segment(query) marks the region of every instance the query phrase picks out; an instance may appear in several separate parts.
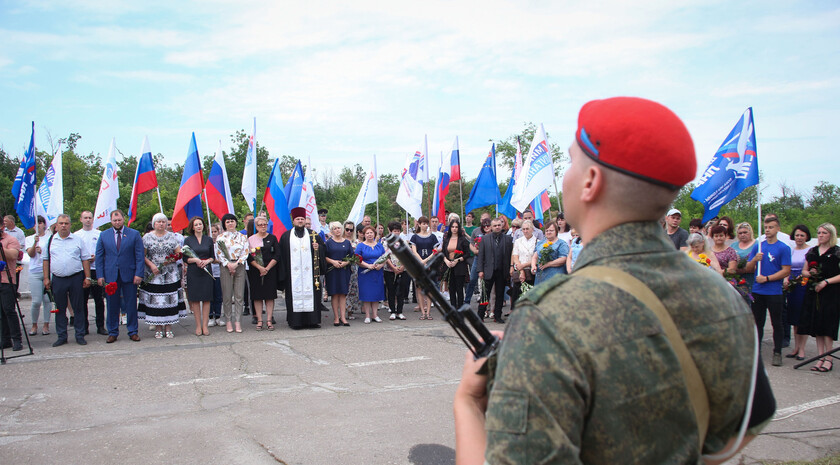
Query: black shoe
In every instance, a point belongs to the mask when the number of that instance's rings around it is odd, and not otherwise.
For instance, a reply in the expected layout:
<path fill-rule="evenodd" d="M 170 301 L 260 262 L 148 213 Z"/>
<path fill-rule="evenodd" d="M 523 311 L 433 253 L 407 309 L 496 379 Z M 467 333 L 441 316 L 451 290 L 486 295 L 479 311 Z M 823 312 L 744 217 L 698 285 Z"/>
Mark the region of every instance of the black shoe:
<path fill-rule="evenodd" d="M 69 319 L 69 323 L 67 323 L 71 326 L 74 326 L 74 316 L 71 316 Z"/>
<path fill-rule="evenodd" d="M 16 340 L 14 341 L 13 342 L 13 351 L 21 351 L 23 348 L 21 341 Z"/>
<path fill-rule="evenodd" d="M 108 331 L 103 328 L 99 328 L 96 332 L 98 335 L 102 335 L 106 336 L 109 335 Z"/>
<path fill-rule="evenodd" d="M 255 315 L 253 318 L 252 316 L 252 320 L 251 322 L 252 324 L 256 324 L 258 323 L 258 319 Z"/>
<path fill-rule="evenodd" d="M 787 340 L 783 340 L 782 348 L 788 348 L 790 345 L 790 341 L 789 339 Z"/>
<path fill-rule="evenodd" d="M 82 337 L 78 337 L 80 338 L 76 338 L 76 341 L 78 345 L 87 345 L 87 343 L 85 339 Z"/>
<path fill-rule="evenodd" d="M 272 315 L 271 322 L 274 325 L 276 325 L 276 321 L 274 317 Z"/>
<path fill-rule="evenodd" d="M 57 339 L 52 345 L 52 347 L 58 347 L 68 343 L 66 339 L 65 339 Z"/>
<path fill-rule="evenodd" d="M 505 320 L 501 318 L 494 318 L 494 322 L 496 323 L 503 324 L 505 323 Z"/>

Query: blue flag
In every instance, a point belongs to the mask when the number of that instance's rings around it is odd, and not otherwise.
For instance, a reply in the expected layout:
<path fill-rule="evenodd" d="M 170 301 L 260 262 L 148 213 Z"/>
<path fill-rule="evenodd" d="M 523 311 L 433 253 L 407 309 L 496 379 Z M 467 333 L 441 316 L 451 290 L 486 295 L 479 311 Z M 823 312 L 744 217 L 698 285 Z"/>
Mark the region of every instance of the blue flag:
<path fill-rule="evenodd" d="M 705 209 L 703 219 L 704 223 L 717 215 L 721 207 L 736 197 L 747 187 L 758 184 L 759 178 L 756 143 L 752 108 L 750 107 L 744 113 L 715 154 L 699 181 L 697 186 L 691 194 L 691 198 L 703 204 Z"/>
<path fill-rule="evenodd" d="M 516 183 L 515 175 L 517 170 L 513 169 L 507 189 L 498 206 L 498 213 L 512 219 L 517 217 L 517 211 L 510 203 L 513 193 L 514 187 Z"/>
<path fill-rule="evenodd" d="M 498 205 L 500 201 L 500 194 L 498 188 L 496 173 L 495 144 L 493 144 L 474 184 L 470 193 L 469 198 L 465 206 L 465 210 L 469 212 L 475 209 L 489 205 Z"/>
<path fill-rule="evenodd" d="M 34 228 L 35 224 L 35 205 L 36 175 L 35 147 L 34 136 L 34 120 L 32 123 L 32 131 L 29 146 L 21 165 L 22 168 L 20 184 L 15 183 L 12 188 L 13 194 L 17 188 L 17 194 L 15 198 L 15 207 L 24 229 Z"/>
<path fill-rule="evenodd" d="M 301 198 L 301 194 L 303 190 L 304 180 L 304 176 L 300 160 L 299 159 L 284 188 L 284 194 L 287 200 L 287 206 L 289 210 L 300 206 Z"/>

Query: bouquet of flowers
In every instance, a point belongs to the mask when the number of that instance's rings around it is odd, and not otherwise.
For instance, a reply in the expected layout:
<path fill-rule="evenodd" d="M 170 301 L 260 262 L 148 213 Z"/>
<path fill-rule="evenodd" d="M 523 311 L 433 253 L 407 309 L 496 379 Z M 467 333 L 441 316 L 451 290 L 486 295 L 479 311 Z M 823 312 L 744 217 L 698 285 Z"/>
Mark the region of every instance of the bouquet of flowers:
<path fill-rule="evenodd" d="M 386 252 L 376 260 L 373 264 L 374 265 L 379 265 L 386 262 L 389 258 L 390 254 L 390 252 Z M 364 274 L 372 270 L 370 269 L 364 269 L 360 274 Z"/>
<path fill-rule="evenodd" d="M 700 264 L 706 267 L 710 267 L 711 263 L 711 259 L 706 256 L 706 254 L 699 254 L 697 259 L 696 261 Z"/>
<path fill-rule="evenodd" d="M 746 280 L 737 274 L 730 274 L 724 271 L 724 277 L 730 285 L 732 285 L 745 301 L 749 305 L 753 302 L 754 298 L 751 293 L 749 286 Z"/>
<path fill-rule="evenodd" d="M 358 265 L 363 259 L 360 255 L 352 253 L 350 253 L 341 260 L 347 262 L 352 265 Z M 327 272 L 329 272 L 333 270 L 334 268 L 335 267 L 332 266 L 328 267 Z"/>
<path fill-rule="evenodd" d="M 182 248 L 182 254 L 188 258 L 194 258 L 198 259 L 197 255 L 196 254 L 188 245 L 184 245 Z M 208 269 L 206 267 L 202 268 L 200 268 L 209 274 L 212 278 L 212 272 Z"/>
<path fill-rule="evenodd" d="M 106 284 L 104 288 L 106 293 L 106 294 L 110 296 L 115 294 L 118 288 L 118 284 L 115 282 L 111 282 Z"/>
<path fill-rule="evenodd" d="M 174 252 L 165 257 L 163 262 L 159 264 L 154 264 L 159 268 L 168 265 L 172 264 L 183 258 L 183 254 Z M 146 283 L 150 282 L 154 277 L 153 273 L 147 271 L 145 276 L 143 282 Z"/>
<path fill-rule="evenodd" d="M 533 285 L 532 285 L 527 282 L 523 282 L 522 281 L 520 290 L 521 288 L 520 298 L 532 289 L 533 289 Z"/>
<path fill-rule="evenodd" d="M 224 241 L 220 238 L 219 238 L 216 243 L 219 249 L 222 253 L 227 261 L 229 262 L 233 261 L 230 255 L 226 245 Z"/>
<path fill-rule="evenodd" d="M 250 256 L 254 259 L 252 260 L 256 261 L 259 266 L 263 267 L 265 266 L 263 258 L 261 251 L 261 247 L 253 247 L 255 248 L 250 248 Z"/>
<path fill-rule="evenodd" d="M 479 280 L 480 289 L 479 300 L 478 304 L 479 308 L 479 316 L 483 317 L 488 317 L 487 313 L 486 313 L 489 307 L 489 298 L 484 280 Z"/>
<path fill-rule="evenodd" d="M 449 283 L 452 269 L 451 267 L 445 266 L 443 273 L 442 272 L 441 282 Z M 454 257 L 451 261 L 456 263 L 459 261 L 464 259 L 464 252 L 460 250 L 456 249 L 453 252 Z"/>
<path fill-rule="evenodd" d="M 539 257 L 538 257 L 540 268 L 547 263 L 555 259 L 554 254 L 554 250 L 551 246 L 555 243 L 552 241 L 546 241 L 539 252 Z"/>

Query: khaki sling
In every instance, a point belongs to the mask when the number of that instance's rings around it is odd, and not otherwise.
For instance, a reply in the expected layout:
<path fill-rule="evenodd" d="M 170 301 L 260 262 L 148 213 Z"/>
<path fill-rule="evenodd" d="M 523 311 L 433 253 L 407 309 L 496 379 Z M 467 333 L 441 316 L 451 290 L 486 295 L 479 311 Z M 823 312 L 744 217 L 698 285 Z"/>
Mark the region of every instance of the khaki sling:
<path fill-rule="evenodd" d="M 699 371 L 673 320 L 660 300 L 642 281 L 623 271 L 603 266 L 588 266 L 574 272 L 572 276 L 581 276 L 596 280 L 603 281 L 628 293 L 648 307 L 657 317 L 664 331 L 665 336 L 670 342 L 677 357 L 685 379 L 687 389 L 697 422 L 699 435 L 699 451 L 702 455 L 703 446 L 709 423 L 709 405 L 707 392 Z"/>

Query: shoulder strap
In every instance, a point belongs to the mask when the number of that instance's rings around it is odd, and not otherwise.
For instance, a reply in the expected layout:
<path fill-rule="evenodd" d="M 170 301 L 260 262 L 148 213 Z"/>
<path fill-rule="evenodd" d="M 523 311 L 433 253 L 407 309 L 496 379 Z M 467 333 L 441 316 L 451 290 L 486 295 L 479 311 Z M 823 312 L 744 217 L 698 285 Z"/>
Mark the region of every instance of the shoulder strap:
<path fill-rule="evenodd" d="M 710 412 L 707 392 L 699 371 L 693 359 L 672 318 L 658 297 L 643 282 L 629 274 L 618 269 L 602 266 L 589 266 L 574 272 L 572 276 L 583 276 L 591 279 L 603 281 L 628 293 L 640 301 L 654 313 L 662 326 L 665 335 L 671 344 L 677 357 L 686 382 L 686 386 L 698 426 L 700 454 L 702 454 L 703 446 L 708 429 Z"/>
<path fill-rule="evenodd" d="M 48 242 L 46 250 L 46 259 L 47 261 L 51 261 L 50 250 L 51 252 L 51 244 L 55 235 L 56 234 L 51 234 L 49 239 Z"/>

